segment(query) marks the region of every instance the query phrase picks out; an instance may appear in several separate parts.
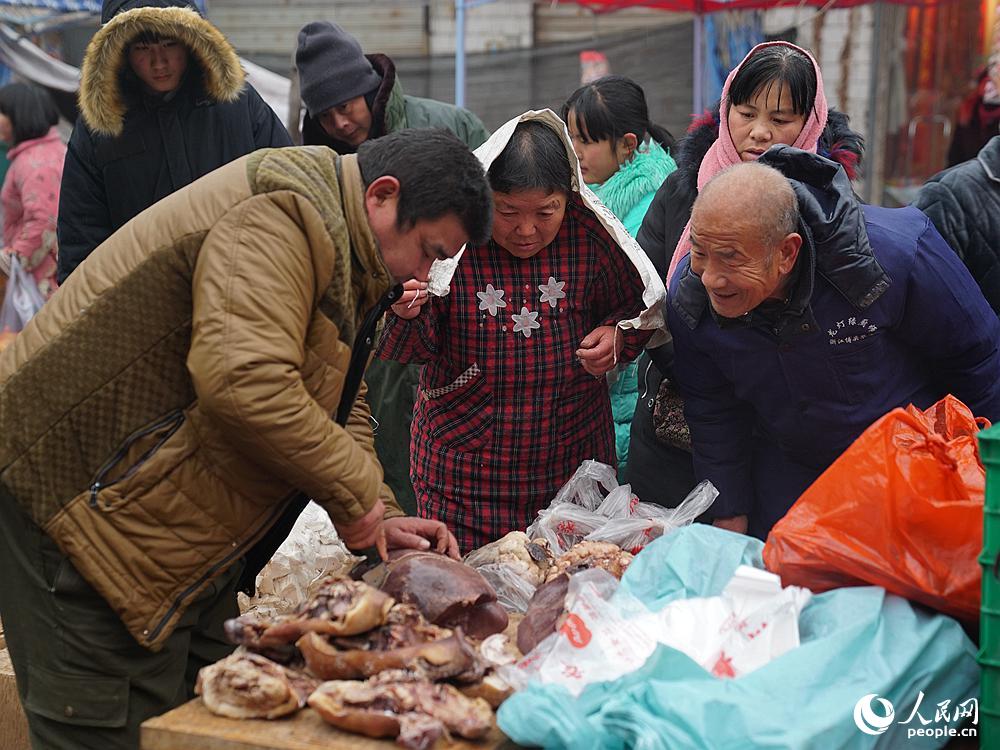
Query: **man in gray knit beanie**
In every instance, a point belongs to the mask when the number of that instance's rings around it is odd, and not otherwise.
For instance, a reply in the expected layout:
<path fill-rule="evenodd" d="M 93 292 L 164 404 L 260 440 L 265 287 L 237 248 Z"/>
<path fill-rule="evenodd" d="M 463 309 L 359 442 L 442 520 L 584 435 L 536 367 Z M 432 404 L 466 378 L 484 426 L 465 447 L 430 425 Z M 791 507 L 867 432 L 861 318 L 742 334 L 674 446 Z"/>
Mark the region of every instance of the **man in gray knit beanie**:
<path fill-rule="evenodd" d="M 358 41 L 337 24 L 313 21 L 299 32 L 296 61 L 300 82 L 301 98 L 307 109 L 302 125 L 302 140 L 305 145 L 327 145 L 341 154 L 354 153 L 360 144 L 404 128 L 446 128 L 473 150 L 490 136 L 476 114 L 450 104 L 404 94 L 393 61 L 384 54 L 364 54 Z M 366 372 L 368 402 L 379 425 L 375 438 L 375 447 L 385 473 L 385 480 L 403 509 L 412 515 L 416 513 L 416 502 L 410 479 L 410 426 L 420 367 L 376 358 Z"/>

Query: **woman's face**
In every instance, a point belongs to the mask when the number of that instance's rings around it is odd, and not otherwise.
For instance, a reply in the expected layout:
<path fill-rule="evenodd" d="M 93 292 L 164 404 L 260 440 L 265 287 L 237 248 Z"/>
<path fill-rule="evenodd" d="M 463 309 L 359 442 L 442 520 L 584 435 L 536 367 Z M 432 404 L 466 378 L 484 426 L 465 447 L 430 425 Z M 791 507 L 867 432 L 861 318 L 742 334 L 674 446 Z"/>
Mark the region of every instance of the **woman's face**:
<path fill-rule="evenodd" d="M 168 93 L 177 89 L 180 85 L 187 67 L 189 55 L 186 46 L 172 39 L 162 39 L 155 42 L 135 42 L 129 46 L 128 60 L 132 69 L 150 92 L 161 94 Z"/>
<path fill-rule="evenodd" d="M 560 191 L 549 193 L 542 189 L 530 189 L 508 193 L 494 192 L 494 214 L 492 237 L 495 242 L 516 257 L 524 259 L 532 257 L 549 245 L 559 232 L 565 214 L 567 195 Z"/>
<path fill-rule="evenodd" d="M 610 139 L 590 140 L 584 134 L 584 129 L 578 121 L 575 112 L 571 110 L 567 116 L 567 123 L 574 149 L 578 157 L 585 182 L 589 184 L 602 184 L 617 172 L 620 167 L 630 156 L 635 147 L 636 136 L 628 134 L 612 146 Z M 629 149 L 629 142 L 633 143 Z"/>
<path fill-rule="evenodd" d="M 742 161 L 754 161 L 770 147 L 777 144 L 793 145 L 805 124 L 805 116 L 794 112 L 787 86 L 776 81 L 771 85 L 764 85 L 754 95 L 750 101 L 740 104 L 731 104 L 727 116 L 728 126 L 736 149 Z"/>
<path fill-rule="evenodd" d="M 0 113 L 0 141 L 13 146 L 14 139 L 13 124 L 11 120 L 7 115 Z"/>

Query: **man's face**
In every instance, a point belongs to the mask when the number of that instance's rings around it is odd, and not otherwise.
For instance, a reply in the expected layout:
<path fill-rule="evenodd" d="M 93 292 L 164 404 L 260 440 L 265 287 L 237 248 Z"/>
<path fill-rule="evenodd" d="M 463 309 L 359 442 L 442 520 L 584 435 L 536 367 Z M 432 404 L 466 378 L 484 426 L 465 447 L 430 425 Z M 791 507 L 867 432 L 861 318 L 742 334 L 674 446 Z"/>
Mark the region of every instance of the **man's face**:
<path fill-rule="evenodd" d="M 373 181 L 366 190 L 365 205 L 370 227 L 378 243 L 383 260 L 394 281 L 401 282 L 411 279 L 426 281 L 433 261 L 446 259 L 454 256 L 468 240 L 468 235 L 459 218 L 453 212 L 432 220 L 418 220 L 412 226 L 400 228 L 397 224 L 397 214 L 399 198 L 399 183 L 394 177 L 383 177 Z"/>
<path fill-rule="evenodd" d="M 711 206 L 696 206 L 691 219 L 691 270 L 701 279 L 713 308 L 718 315 L 728 318 L 737 318 L 752 310 L 769 298 L 781 296 L 783 284 L 794 266 L 799 245 L 798 235 L 791 235 L 776 247 L 764 241 L 758 221 L 737 216 L 719 201 L 714 201 Z"/>
<path fill-rule="evenodd" d="M 532 189 L 508 193 L 494 192 L 494 213 L 492 237 L 495 242 L 516 257 L 524 259 L 532 257 L 550 244 L 559 232 L 565 214 L 567 195 L 560 191 L 549 193 L 542 189 Z"/>
<path fill-rule="evenodd" d="M 154 93 L 163 94 L 176 90 L 180 85 L 188 64 L 189 55 L 185 46 L 173 39 L 162 39 L 154 42 L 135 42 L 129 46 L 128 61 L 132 69 L 147 88 Z"/>
<path fill-rule="evenodd" d="M 321 113 L 318 117 L 319 123 L 330 137 L 357 147 L 368 139 L 372 124 L 372 116 L 364 96 L 358 96 L 329 109 Z"/>

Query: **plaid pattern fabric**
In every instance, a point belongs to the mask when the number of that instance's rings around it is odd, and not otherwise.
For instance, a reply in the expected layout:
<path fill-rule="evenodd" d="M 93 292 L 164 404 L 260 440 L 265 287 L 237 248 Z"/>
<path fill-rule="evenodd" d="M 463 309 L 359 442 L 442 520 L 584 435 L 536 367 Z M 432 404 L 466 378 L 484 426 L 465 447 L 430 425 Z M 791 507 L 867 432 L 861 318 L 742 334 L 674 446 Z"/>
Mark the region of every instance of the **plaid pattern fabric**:
<path fill-rule="evenodd" d="M 407 322 L 391 315 L 378 351 L 383 358 L 426 363 L 412 428 L 411 471 L 420 516 L 443 520 L 453 530 L 463 551 L 469 551 L 516 529 L 524 529 L 586 458 L 615 464 L 611 407 L 605 378 L 591 377 L 574 358 L 580 341 L 596 327 L 634 317 L 643 307 L 640 275 L 576 195 L 569 204 L 561 230 L 549 248 L 529 259 L 518 259 L 492 242 L 467 249 L 445 298 L 434 298 L 416 319 Z M 621 360 L 633 360 L 650 336 L 650 332 L 627 331 Z"/>

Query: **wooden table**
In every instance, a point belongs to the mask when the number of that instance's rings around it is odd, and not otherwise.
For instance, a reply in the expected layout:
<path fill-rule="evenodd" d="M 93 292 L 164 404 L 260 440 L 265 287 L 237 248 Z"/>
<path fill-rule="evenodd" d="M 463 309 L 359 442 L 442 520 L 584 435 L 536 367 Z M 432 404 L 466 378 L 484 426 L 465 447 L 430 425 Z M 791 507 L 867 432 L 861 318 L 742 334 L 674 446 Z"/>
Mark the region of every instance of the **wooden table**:
<path fill-rule="evenodd" d="M 148 720 L 142 724 L 140 750 L 320 750 L 399 750 L 393 740 L 375 740 L 338 730 L 324 723 L 317 713 L 307 708 L 288 718 L 273 720 L 234 720 L 213 715 L 204 706 L 201 699 L 197 698 L 161 716 Z M 487 737 L 479 741 L 439 741 L 434 750 L 511 750 L 517 747 L 495 727 Z"/>

